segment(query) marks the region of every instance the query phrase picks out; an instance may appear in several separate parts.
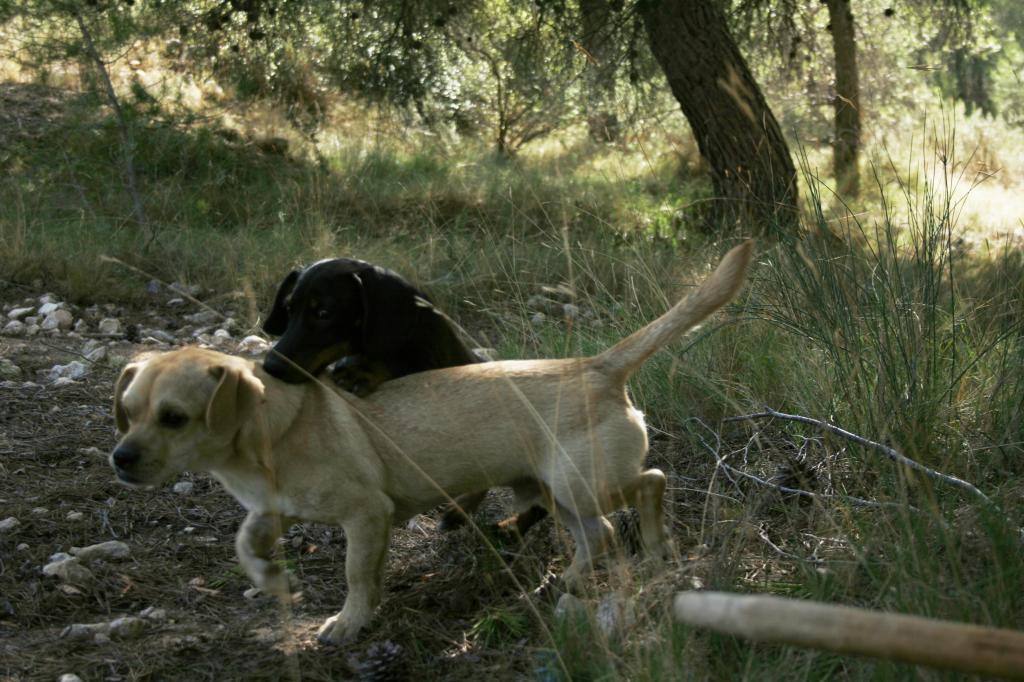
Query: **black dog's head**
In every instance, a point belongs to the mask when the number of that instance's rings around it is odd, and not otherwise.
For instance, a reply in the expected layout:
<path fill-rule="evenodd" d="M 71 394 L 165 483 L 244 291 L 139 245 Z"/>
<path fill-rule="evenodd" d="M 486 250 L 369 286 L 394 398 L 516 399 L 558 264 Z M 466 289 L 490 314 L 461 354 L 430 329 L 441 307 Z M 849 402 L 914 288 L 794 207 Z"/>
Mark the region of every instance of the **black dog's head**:
<path fill-rule="evenodd" d="M 279 286 L 271 312 L 262 327 L 266 333 L 280 337 L 264 361 L 264 369 L 272 375 L 290 383 L 300 383 L 324 370 L 329 364 L 346 355 L 360 352 L 365 311 L 361 274 L 373 270 L 373 266 L 363 261 L 351 259 L 329 259 L 317 262 L 300 271 L 296 270 L 289 273 Z"/>
<path fill-rule="evenodd" d="M 347 355 L 386 354 L 390 344 L 404 341 L 411 335 L 414 322 L 409 313 L 424 296 L 397 274 L 361 260 L 338 258 L 319 261 L 300 271 L 292 271 L 280 284 L 270 315 L 262 326 L 266 333 L 280 337 L 264 360 L 264 369 L 272 375 L 290 383 L 300 383 L 321 372 L 329 365 Z"/>

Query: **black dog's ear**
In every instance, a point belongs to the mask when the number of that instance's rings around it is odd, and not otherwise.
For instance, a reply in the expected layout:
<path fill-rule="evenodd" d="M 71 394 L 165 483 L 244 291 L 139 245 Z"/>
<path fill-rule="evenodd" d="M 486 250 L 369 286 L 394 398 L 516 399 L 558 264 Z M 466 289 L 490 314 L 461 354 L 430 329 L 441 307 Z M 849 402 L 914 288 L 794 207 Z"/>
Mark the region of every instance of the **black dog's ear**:
<path fill-rule="evenodd" d="M 363 306 L 362 333 L 364 348 L 373 350 L 375 356 L 386 357 L 397 351 L 410 340 L 417 324 L 419 307 L 432 305 L 426 296 L 396 274 L 376 267 L 357 271 L 355 275 L 360 284 Z"/>
<path fill-rule="evenodd" d="M 299 270 L 292 270 L 284 279 L 279 286 L 271 311 L 263 325 L 263 329 L 268 335 L 281 336 L 287 329 L 289 318 L 285 301 L 294 288 L 300 274 Z"/>

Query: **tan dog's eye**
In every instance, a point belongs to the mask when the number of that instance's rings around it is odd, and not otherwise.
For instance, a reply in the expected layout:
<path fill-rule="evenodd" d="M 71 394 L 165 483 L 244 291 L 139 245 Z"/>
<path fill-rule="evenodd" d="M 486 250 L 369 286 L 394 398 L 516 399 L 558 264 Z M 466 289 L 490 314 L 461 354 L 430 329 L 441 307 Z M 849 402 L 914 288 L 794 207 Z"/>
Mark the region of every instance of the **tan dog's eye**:
<path fill-rule="evenodd" d="M 178 429 L 182 427 L 188 422 L 188 416 L 174 409 L 168 409 L 161 412 L 158 419 L 160 425 L 169 429 Z"/>

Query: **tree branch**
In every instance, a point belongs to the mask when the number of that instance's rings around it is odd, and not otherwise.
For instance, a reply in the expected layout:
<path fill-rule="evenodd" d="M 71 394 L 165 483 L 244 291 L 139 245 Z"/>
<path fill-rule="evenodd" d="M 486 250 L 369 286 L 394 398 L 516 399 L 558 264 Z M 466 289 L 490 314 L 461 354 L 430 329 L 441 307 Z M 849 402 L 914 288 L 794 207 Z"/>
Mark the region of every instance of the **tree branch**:
<path fill-rule="evenodd" d="M 97 71 L 103 84 L 106 95 L 114 112 L 121 141 L 121 148 L 124 165 L 123 170 L 125 182 L 132 201 L 134 215 L 136 222 L 143 232 L 144 244 L 143 250 L 147 249 L 153 237 L 150 226 L 146 218 L 137 185 L 132 153 L 134 141 L 123 110 L 114 89 L 106 67 L 95 45 L 90 32 L 79 9 L 75 6 L 74 15 L 82 36 L 85 48 Z"/>
<path fill-rule="evenodd" d="M 742 421 L 765 418 L 776 418 L 808 424 L 825 430 L 867 447 L 877 450 L 896 462 L 930 477 L 960 488 L 967 491 L 990 505 L 994 505 L 989 497 L 972 484 L 954 476 L 942 473 L 925 466 L 887 446 L 860 436 L 827 422 L 799 415 L 793 415 L 779 412 L 767 407 L 764 412 L 725 418 L 724 422 Z"/>

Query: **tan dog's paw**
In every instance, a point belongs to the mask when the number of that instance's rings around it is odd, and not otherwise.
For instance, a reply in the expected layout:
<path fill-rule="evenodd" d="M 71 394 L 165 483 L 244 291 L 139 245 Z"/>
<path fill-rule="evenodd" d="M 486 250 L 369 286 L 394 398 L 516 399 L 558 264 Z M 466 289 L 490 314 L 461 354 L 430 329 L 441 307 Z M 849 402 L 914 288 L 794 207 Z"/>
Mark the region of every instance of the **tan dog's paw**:
<path fill-rule="evenodd" d="M 355 619 L 349 618 L 340 613 L 326 620 L 318 631 L 317 638 L 321 644 L 338 646 L 353 641 L 368 619 Z"/>
<path fill-rule="evenodd" d="M 571 566 L 562 573 L 561 580 L 563 589 L 567 592 L 577 596 L 586 594 L 586 577 L 584 572 L 575 567 Z"/>
<path fill-rule="evenodd" d="M 276 597 L 283 600 L 287 600 L 292 599 L 296 583 L 295 578 L 285 570 L 278 566 L 271 564 L 258 576 L 256 576 L 255 584 L 265 593 Z"/>

